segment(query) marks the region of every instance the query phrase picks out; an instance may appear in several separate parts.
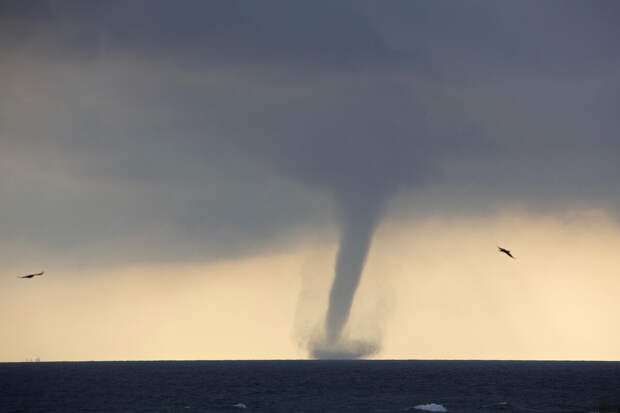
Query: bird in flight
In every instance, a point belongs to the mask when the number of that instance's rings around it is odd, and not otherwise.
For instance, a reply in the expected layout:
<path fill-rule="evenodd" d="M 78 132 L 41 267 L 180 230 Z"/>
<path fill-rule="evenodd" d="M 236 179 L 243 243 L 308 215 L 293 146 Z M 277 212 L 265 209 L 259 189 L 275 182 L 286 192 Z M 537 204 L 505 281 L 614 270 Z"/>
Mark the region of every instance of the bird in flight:
<path fill-rule="evenodd" d="M 43 275 L 45 271 L 42 271 L 40 272 L 17 277 L 20 278 L 29 279 L 37 276 L 41 276 Z"/>
<path fill-rule="evenodd" d="M 516 258 L 511 254 L 511 252 L 510 251 L 504 248 L 498 246 L 498 251 L 504 253 L 510 257 L 514 259 Z"/>

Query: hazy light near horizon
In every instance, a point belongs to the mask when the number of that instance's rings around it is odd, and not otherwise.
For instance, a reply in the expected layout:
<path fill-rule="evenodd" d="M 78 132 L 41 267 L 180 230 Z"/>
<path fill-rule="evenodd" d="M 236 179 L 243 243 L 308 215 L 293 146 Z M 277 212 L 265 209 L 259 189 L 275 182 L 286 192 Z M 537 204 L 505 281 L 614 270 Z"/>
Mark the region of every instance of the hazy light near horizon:
<path fill-rule="evenodd" d="M 389 220 L 378 228 L 375 248 L 371 249 L 349 322 L 342 337 L 383 343 L 377 358 L 586 359 L 619 359 L 620 335 L 617 328 L 620 306 L 615 298 L 620 292 L 620 280 L 615 273 L 619 262 L 613 247 L 620 241 L 619 223 L 598 210 L 554 216 L 510 212 L 486 218 L 469 219 L 438 216 L 422 220 Z M 336 249 L 335 237 L 314 241 L 286 253 L 216 263 L 141 265 L 93 268 L 88 276 L 70 267 L 55 269 L 37 283 L 3 278 L 0 293 L 0 329 L 6 334 L 0 349 L 1 361 L 22 361 L 37 355 L 43 360 L 204 359 L 306 358 L 313 333 L 321 333 Z M 511 246 L 518 260 L 509 260 L 494 249 L 497 241 Z"/>

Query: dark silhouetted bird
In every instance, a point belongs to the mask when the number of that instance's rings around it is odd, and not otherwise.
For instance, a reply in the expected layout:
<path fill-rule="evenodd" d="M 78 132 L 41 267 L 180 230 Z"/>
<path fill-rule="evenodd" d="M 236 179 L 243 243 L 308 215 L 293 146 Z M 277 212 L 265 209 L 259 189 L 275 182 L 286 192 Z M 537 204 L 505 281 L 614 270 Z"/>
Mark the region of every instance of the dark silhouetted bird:
<path fill-rule="evenodd" d="M 512 253 L 508 250 L 498 246 L 498 249 L 499 251 L 504 253 L 510 257 L 514 259 L 516 258 L 511 254 Z"/>
<path fill-rule="evenodd" d="M 44 271 L 40 271 L 42 272 L 30 274 L 22 276 L 17 277 L 19 278 L 23 278 L 30 279 L 37 276 L 42 276 L 44 273 Z"/>

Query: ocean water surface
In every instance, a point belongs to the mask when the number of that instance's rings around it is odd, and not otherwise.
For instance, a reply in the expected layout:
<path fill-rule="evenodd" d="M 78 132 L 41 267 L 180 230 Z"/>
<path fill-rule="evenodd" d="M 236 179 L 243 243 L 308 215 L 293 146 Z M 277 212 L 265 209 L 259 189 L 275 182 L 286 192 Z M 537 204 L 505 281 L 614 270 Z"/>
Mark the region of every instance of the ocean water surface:
<path fill-rule="evenodd" d="M 453 361 L 201 361 L 0 363 L 0 412 L 184 412 L 217 412 L 240 413 L 265 412 L 365 412 L 372 413 L 437 411 L 446 412 L 620 412 L 620 362 Z"/>

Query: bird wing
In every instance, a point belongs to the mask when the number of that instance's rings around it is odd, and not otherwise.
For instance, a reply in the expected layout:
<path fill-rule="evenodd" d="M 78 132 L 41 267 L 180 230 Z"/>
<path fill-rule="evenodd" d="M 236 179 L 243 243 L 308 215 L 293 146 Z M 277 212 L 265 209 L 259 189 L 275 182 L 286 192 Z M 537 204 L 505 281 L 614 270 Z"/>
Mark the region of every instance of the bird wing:
<path fill-rule="evenodd" d="M 516 259 L 511 253 L 510 251 L 504 248 L 500 247 L 498 247 L 498 250 L 503 253 L 504 253 L 510 257 L 514 259 Z"/>

